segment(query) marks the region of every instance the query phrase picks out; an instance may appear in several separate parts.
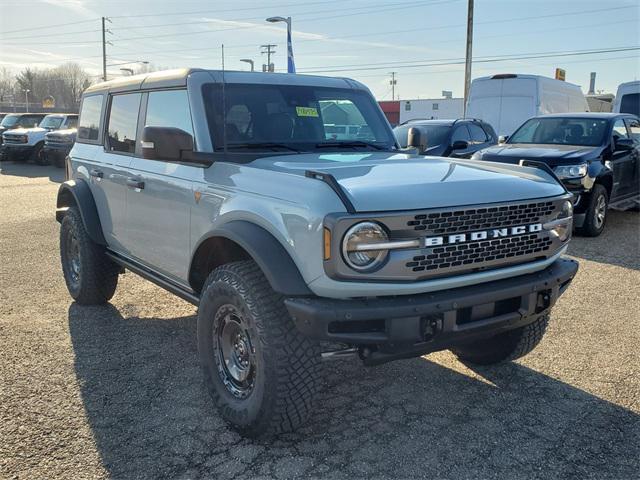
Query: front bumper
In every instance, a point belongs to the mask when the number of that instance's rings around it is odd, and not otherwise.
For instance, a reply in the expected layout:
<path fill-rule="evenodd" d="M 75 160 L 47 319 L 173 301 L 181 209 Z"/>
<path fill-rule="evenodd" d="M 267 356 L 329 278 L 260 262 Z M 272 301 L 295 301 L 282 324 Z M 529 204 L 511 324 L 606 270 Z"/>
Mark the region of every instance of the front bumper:
<path fill-rule="evenodd" d="M 71 151 L 72 145 L 64 146 L 57 146 L 49 145 L 45 144 L 43 148 L 43 152 L 46 158 L 50 159 L 61 158 L 66 158 L 70 151 Z"/>
<path fill-rule="evenodd" d="M 522 276 L 437 292 L 404 296 L 351 299 L 346 300 L 315 297 L 311 298 L 287 298 L 285 304 L 297 328 L 304 334 L 314 339 L 351 344 L 381 346 L 387 349 L 401 351 L 401 356 L 413 356 L 444 349 L 479 338 L 492 336 L 500 332 L 520 327 L 532 322 L 550 309 L 565 290 L 577 272 L 578 263 L 573 260 L 561 258 L 544 270 Z"/>
<path fill-rule="evenodd" d="M 24 144 L 20 144 L 4 143 L 2 146 L 2 155 L 5 157 L 25 157 L 31 154 L 34 148 L 33 145 Z"/>

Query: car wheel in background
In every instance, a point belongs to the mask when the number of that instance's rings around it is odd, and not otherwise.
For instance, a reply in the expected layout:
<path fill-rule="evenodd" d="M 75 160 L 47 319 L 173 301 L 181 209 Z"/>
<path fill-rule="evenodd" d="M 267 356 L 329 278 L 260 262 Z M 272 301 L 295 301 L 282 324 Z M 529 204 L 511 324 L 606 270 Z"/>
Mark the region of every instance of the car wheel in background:
<path fill-rule="evenodd" d="M 579 230 L 584 236 L 595 237 L 601 234 L 604 229 L 606 221 L 609 197 L 606 188 L 602 185 L 596 183 L 589 196 L 589 200 L 586 211 L 585 221 L 583 227 Z"/>
<path fill-rule="evenodd" d="M 41 165 L 47 165 L 50 163 L 45 153 L 43 148 L 43 144 L 39 144 L 35 146 L 33 151 L 31 155 L 31 160 L 33 160 L 36 164 Z"/>

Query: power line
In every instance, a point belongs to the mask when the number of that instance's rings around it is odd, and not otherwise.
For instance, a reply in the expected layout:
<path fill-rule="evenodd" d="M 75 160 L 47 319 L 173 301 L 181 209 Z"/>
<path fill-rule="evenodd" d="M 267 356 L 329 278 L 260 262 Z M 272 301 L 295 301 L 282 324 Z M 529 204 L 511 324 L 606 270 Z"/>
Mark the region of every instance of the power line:
<path fill-rule="evenodd" d="M 626 47 L 599 50 L 577 51 L 560 53 L 556 52 L 548 52 L 536 54 L 513 54 L 509 56 L 495 56 L 485 59 L 474 59 L 473 63 L 488 63 L 515 60 L 557 57 L 565 57 L 581 55 L 597 54 L 640 50 L 640 46 Z M 389 68 L 389 63 L 384 66 L 356 67 L 352 67 L 343 64 L 343 68 L 314 70 L 313 68 L 322 68 L 320 67 L 307 67 L 312 69 L 310 70 L 302 68 L 300 70 L 306 73 L 324 73 L 348 71 L 355 71 L 378 70 Z M 442 62 L 436 61 L 432 63 L 393 65 L 393 68 L 412 68 L 432 66 L 440 66 L 464 64 L 466 59 L 461 58 L 456 61 L 446 62 Z"/>
<path fill-rule="evenodd" d="M 100 18 L 95 18 L 93 19 L 80 21 L 58 24 L 33 27 L 22 29 L 8 31 L 0 32 L 3 34 L 14 33 L 26 31 L 40 30 L 50 28 L 56 28 L 64 26 L 74 25 L 79 24 L 93 22 L 97 22 Z"/>

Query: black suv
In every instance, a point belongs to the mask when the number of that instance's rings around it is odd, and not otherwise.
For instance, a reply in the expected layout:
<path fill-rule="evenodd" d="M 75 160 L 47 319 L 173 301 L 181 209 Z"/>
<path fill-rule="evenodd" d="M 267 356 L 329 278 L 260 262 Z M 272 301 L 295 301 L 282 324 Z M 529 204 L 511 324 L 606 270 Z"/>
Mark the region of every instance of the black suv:
<path fill-rule="evenodd" d="M 498 162 L 518 163 L 522 160 L 532 160 L 546 163 L 564 183 L 568 190 L 574 194 L 574 225 L 588 236 L 597 236 L 603 231 L 608 207 L 612 206 L 621 209 L 637 207 L 640 194 L 640 120 L 635 115 L 614 113 L 576 113 L 546 115 L 529 119 L 510 137 L 504 138 L 504 143 L 478 152 L 472 158 Z"/>
<path fill-rule="evenodd" d="M 395 127 L 393 131 L 398 142 L 403 149 L 409 146 L 417 147 L 420 155 L 462 158 L 469 158 L 476 152 L 484 148 L 497 144 L 497 137 L 493 128 L 484 121 L 473 119 L 459 119 L 455 120 L 411 120 Z M 410 145 L 409 138 L 410 130 L 414 139 L 414 145 Z M 419 139 L 414 138 L 419 135 Z"/>

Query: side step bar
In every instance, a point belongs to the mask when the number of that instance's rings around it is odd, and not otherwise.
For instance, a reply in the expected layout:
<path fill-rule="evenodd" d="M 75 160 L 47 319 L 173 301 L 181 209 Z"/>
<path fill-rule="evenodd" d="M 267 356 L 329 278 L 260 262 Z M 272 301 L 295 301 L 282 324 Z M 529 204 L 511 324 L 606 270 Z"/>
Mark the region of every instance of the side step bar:
<path fill-rule="evenodd" d="M 134 261 L 124 258 L 108 250 L 105 252 L 109 258 L 117 264 L 134 273 L 187 301 L 195 306 L 199 306 L 199 297 L 194 291 L 185 288 L 162 276 L 155 273 Z"/>

